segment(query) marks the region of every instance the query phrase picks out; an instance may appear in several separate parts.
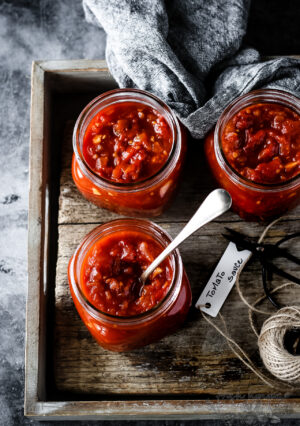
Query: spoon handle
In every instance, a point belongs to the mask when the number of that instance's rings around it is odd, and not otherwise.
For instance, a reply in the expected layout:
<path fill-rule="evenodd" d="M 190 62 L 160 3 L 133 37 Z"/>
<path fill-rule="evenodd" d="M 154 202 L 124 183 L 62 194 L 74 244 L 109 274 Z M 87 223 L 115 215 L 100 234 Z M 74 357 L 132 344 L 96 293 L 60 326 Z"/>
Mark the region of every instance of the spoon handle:
<path fill-rule="evenodd" d="M 223 189 L 216 189 L 209 194 L 205 199 L 191 219 L 176 237 L 163 251 L 149 266 L 141 275 L 141 279 L 142 283 L 145 283 L 148 277 L 165 258 L 174 250 L 187 238 L 197 230 L 223 213 L 230 209 L 232 201 L 228 192 Z"/>

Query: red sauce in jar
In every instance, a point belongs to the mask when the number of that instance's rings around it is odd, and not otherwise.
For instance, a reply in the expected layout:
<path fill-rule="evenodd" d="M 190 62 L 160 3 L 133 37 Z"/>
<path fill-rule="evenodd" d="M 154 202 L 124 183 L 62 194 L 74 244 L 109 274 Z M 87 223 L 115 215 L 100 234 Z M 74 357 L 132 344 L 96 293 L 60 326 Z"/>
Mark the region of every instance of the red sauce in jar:
<path fill-rule="evenodd" d="M 222 135 L 222 149 L 227 160 L 234 170 L 244 177 L 256 183 L 265 184 L 278 184 L 289 180 L 296 176 L 300 173 L 300 116 L 291 109 L 282 105 L 274 103 L 260 103 L 243 108 L 228 121 Z"/>
<path fill-rule="evenodd" d="M 247 220 L 263 221 L 278 217 L 297 205 L 300 199 L 300 126 L 299 99 L 289 93 L 272 89 L 263 89 L 246 94 L 238 98 L 229 105 L 219 119 L 215 131 L 208 134 L 205 141 L 205 153 L 212 172 L 220 186 L 227 190 L 232 198 L 232 209 L 238 213 L 241 217 Z"/>
<path fill-rule="evenodd" d="M 126 351 L 135 349 L 152 343 L 175 331 L 184 321 L 190 308 L 192 299 L 190 286 L 179 252 L 172 253 L 153 273 L 141 293 L 139 279 L 141 271 L 148 266 L 170 241 L 169 237 L 153 223 L 147 221 L 128 219 L 121 219 L 101 225 L 94 229 L 80 244 L 70 260 L 68 268 L 68 277 L 71 294 L 76 308 L 82 320 L 91 334 L 101 346 L 108 350 L 119 351 Z"/>
<path fill-rule="evenodd" d="M 73 145 L 72 176 L 75 184 L 84 197 L 99 207 L 108 209 L 127 216 L 158 216 L 167 208 L 176 190 L 183 167 L 186 151 L 186 131 L 168 106 L 148 92 L 132 89 L 117 89 L 102 94 L 90 102 L 78 117 L 73 134 Z"/>
<path fill-rule="evenodd" d="M 155 108 L 136 102 L 119 102 L 103 109 L 94 116 L 87 127 L 83 141 L 83 155 L 88 166 L 99 176 L 113 182 L 120 183 L 132 183 L 142 181 L 156 174 L 166 163 L 172 149 L 173 137 L 171 129 L 164 117 Z"/>
<path fill-rule="evenodd" d="M 142 273 L 158 255 L 162 252 L 163 248 L 159 243 L 148 235 L 133 231 L 119 231 L 98 240 L 89 250 L 83 262 L 81 272 L 83 285 L 82 289 L 86 297 L 92 305 L 103 312 L 116 316 L 134 316 L 150 310 L 163 300 L 169 289 L 173 275 L 172 267 L 168 258 L 158 266 L 150 276 L 141 293 L 141 283 L 139 279 Z"/>

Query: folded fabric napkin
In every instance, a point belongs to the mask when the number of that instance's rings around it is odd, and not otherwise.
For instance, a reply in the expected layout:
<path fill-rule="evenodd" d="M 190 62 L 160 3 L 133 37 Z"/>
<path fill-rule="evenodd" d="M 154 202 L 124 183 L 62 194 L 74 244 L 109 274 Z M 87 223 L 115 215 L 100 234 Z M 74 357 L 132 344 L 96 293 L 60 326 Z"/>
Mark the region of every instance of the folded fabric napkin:
<path fill-rule="evenodd" d="M 106 58 L 110 70 L 120 87 L 144 89 L 153 93 L 165 101 L 176 113 L 195 138 L 203 138 L 215 123 L 227 104 L 236 97 L 257 88 L 264 87 L 282 89 L 300 96 L 300 61 L 292 58 L 284 58 L 262 61 L 258 52 L 251 48 L 241 47 L 246 30 L 250 1 L 244 0 L 83 0 L 86 17 L 89 21 L 102 26 L 107 34 Z"/>

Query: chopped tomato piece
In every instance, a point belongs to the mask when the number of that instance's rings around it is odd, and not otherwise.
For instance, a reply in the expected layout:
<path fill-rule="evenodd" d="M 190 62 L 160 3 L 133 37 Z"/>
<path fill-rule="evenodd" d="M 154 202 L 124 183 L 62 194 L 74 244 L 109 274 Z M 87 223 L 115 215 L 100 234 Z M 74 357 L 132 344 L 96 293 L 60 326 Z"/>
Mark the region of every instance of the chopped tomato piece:
<path fill-rule="evenodd" d="M 83 157 L 91 169 L 101 177 L 119 183 L 127 183 L 138 182 L 154 175 L 162 168 L 167 161 L 172 148 L 173 138 L 171 129 L 164 117 L 156 110 L 148 106 L 134 102 L 122 102 L 107 107 L 96 114 L 89 124 L 85 133 L 83 143 Z"/>
<path fill-rule="evenodd" d="M 227 159 L 233 169 L 246 178 L 257 183 L 281 183 L 290 179 L 296 176 L 300 173 L 300 167 L 296 157 L 300 150 L 300 116 L 296 112 L 289 108 L 279 104 L 273 103 L 261 103 L 246 107 L 240 111 L 228 121 L 224 130 L 222 137 L 222 148 Z"/>
<path fill-rule="evenodd" d="M 163 248 L 153 237 L 134 231 L 124 231 L 111 234 L 95 242 L 88 252 L 82 266 L 83 290 L 88 300 L 97 308 L 107 313 L 118 316 L 133 316 L 147 311 L 153 308 L 166 296 L 172 281 L 173 273 L 171 264 L 168 258 L 154 271 L 141 292 L 141 283 L 139 279 L 142 273 L 161 252 Z"/>

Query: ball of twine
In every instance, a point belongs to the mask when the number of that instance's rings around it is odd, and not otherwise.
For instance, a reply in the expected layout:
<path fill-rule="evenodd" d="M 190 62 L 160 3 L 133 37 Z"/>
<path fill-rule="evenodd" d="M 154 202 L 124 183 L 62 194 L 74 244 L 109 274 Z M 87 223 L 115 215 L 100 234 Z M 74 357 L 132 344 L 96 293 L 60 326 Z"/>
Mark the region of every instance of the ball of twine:
<path fill-rule="evenodd" d="M 294 355 L 287 350 L 284 345 L 284 340 L 287 332 L 298 329 L 300 334 L 300 307 L 290 306 L 281 309 L 276 313 L 270 317 L 264 322 L 259 336 L 258 343 L 260 355 L 266 368 L 278 379 L 292 383 L 300 383 L 300 355 Z"/>

